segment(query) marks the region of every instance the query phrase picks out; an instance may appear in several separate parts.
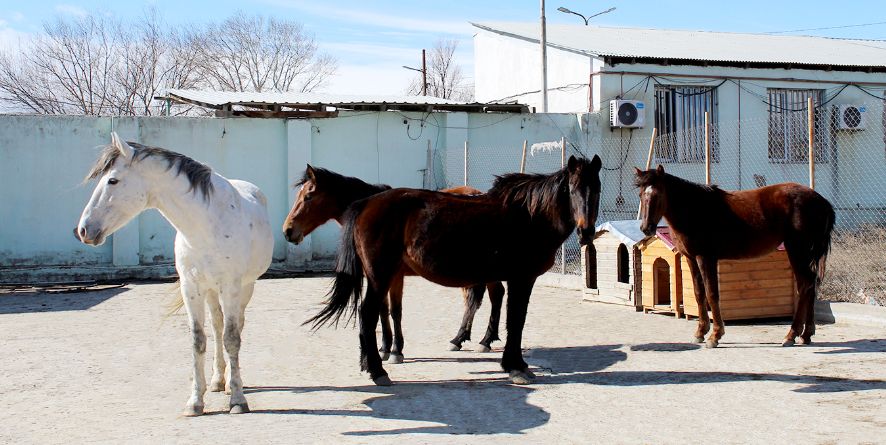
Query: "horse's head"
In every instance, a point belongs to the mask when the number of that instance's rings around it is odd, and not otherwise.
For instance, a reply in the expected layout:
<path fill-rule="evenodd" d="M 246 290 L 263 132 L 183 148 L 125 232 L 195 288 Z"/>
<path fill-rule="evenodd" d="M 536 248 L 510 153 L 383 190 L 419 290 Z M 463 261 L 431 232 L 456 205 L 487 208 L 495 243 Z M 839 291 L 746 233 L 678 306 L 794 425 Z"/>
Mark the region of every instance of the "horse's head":
<path fill-rule="evenodd" d="M 344 211 L 336 200 L 323 190 L 322 179 L 318 179 L 319 173 L 311 165 L 307 165 L 303 178 L 295 185 L 301 187 L 289 213 L 284 222 L 282 228 L 285 238 L 290 242 L 298 244 L 309 234 L 318 227 L 331 219 L 339 217 Z"/>
<path fill-rule="evenodd" d="M 570 157 L 567 164 L 569 191 L 572 211 L 576 224 L 580 244 L 586 245 L 592 242 L 598 213 L 601 190 L 601 182 L 599 176 L 603 161 L 596 155 L 589 161 L 583 158 Z"/>
<path fill-rule="evenodd" d="M 648 236 L 654 235 L 659 223 L 663 216 L 665 211 L 665 189 L 664 185 L 665 172 L 663 167 L 660 165 L 655 169 L 643 171 L 635 168 L 636 172 L 636 179 L 635 183 L 639 190 L 641 205 L 640 219 L 641 221 L 640 227 L 644 234 Z"/>
<path fill-rule="evenodd" d="M 136 170 L 132 169 L 132 161 L 135 153 L 132 147 L 120 139 L 116 133 L 112 133 L 111 145 L 106 148 L 91 171 L 87 176 L 86 180 L 98 178 L 98 182 L 89 201 L 83 211 L 77 227 L 74 231 L 75 237 L 83 243 L 96 246 L 102 244 L 108 236 L 123 226 L 145 209 L 148 201 L 145 178 Z"/>

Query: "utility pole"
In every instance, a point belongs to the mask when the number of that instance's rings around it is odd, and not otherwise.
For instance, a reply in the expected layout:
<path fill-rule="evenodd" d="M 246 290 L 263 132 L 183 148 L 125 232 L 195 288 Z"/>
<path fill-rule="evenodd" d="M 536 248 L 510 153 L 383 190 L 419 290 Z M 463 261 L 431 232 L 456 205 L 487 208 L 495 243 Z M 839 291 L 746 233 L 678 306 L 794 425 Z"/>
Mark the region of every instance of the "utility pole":
<path fill-rule="evenodd" d="M 542 112 L 547 114 L 548 108 L 547 74 L 547 70 L 546 35 L 545 0 L 541 0 L 541 36 L 540 40 L 541 44 L 541 61 L 542 83 L 541 87 L 542 99 Z"/>
<path fill-rule="evenodd" d="M 427 78 L 426 55 L 426 50 L 422 48 L 422 83 L 423 81 L 422 88 L 422 95 L 427 96 Z"/>

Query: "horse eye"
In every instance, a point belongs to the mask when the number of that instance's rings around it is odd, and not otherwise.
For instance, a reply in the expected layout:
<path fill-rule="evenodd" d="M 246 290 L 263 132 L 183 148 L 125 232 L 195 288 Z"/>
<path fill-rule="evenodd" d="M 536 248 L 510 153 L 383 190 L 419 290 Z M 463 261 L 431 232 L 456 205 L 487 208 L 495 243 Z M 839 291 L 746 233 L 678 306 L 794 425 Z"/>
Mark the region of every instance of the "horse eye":
<path fill-rule="evenodd" d="M 309 201 L 314 197 L 309 193 L 304 196 L 304 201 Z"/>
<path fill-rule="evenodd" d="M 108 184 L 113 185 L 117 184 L 119 182 L 118 179 L 114 178 L 109 178 L 108 180 Z"/>

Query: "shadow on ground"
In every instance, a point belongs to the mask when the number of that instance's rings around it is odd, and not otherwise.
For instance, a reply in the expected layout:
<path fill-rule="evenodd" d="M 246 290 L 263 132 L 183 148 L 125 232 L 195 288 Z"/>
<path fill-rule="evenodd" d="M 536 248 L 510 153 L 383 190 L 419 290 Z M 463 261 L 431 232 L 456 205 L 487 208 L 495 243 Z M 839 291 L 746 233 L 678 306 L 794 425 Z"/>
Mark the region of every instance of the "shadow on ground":
<path fill-rule="evenodd" d="M 32 292 L 18 292 L 6 294 L 0 294 L 0 315 L 28 313 L 68 311 L 80 311 L 89 309 L 107 300 L 128 290 L 124 287 L 114 287 L 97 291 L 57 292 L 36 291 Z"/>
<path fill-rule="evenodd" d="M 389 388 L 371 385 L 351 387 L 307 386 L 246 387 L 245 393 L 288 392 L 296 394 L 319 392 L 361 392 L 370 396 L 362 402 L 371 410 L 314 410 L 298 409 L 256 410 L 256 413 L 348 416 L 417 421 L 440 424 L 387 430 L 351 431 L 344 434 L 355 436 L 383 436 L 410 433 L 443 434 L 516 434 L 546 424 L 550 419 L 550 413 L 528 402 L 528 395 L 547 385 L 578 384 L 609 386 L 691 385 L 696 384 L 753 381 L 781 382 L 800 386 L 792 390 L 801 393 L 830 393 L 886 389 L 886 381 L 855 379 L 825 376 L 770 373 L 669 371 L 605 371 L 611 366 L 628 358 L 621 345 L 531 349 L 526 355 L 527 361 L 539 375 L 533 385 L 519 386 L 509 384 L 500 370 L 476 373 L 489 374 L 489 378 L 439 381 L 399 381 Z M 884 351 L 886 340 L 870 341 L 833 342 L 817 346 L 832 348 L 846 348 L 847 352 Z M 683 345 L 667 343 L 634 345 L 631 350 L 638 353 L 667 351 L 674 352 L 696 349 L 697 345 Z M 494 361 L 490 359 L 445 359 L 421 358 L 414 361 Z"/>
<path fill-rule="evenodd" d="M 537 385 L 519 386 L 508 383 L 503 372 L 497 369 L 490 378 L 437 381 L 397 381 L 392 387 L 380 387 L 372 385 L 352 387 L 250 387 L 245 389 L 245 393 L 276 392 L 307 393 L 320 391 L 347 392 L 364 392 L 372 395 L 362 402 L 372 410 L 254 410 L 259 413 L 290 414 L 337 415 L 417 421 L 435 423 L 440 425 L 377 431 L 352 431 L 344 434 L 356 436 L 381 436 L 411 433 L 440 434 L 480 434 L 517 433 L 546 424 L 550 418 L 549 412 L 528 402 L 528 395 L 537 390 Z M 533 349 L 527 356 L 527 361 L 536 369 L 536 362 L 543 362 L 543 369 L 547 366 L 571 372 L 578 369 L 591 372 L 604 369 L 619 361 L 626 360 L 626 354 L 618 349 L 620 345 Z M 469 361 L 498 362 L 498 357 L 475 359 L 447 359 L 419 358 L 412 361 Z M 537 384 L 546 384 L 549 377 L 539 375 Z"/>

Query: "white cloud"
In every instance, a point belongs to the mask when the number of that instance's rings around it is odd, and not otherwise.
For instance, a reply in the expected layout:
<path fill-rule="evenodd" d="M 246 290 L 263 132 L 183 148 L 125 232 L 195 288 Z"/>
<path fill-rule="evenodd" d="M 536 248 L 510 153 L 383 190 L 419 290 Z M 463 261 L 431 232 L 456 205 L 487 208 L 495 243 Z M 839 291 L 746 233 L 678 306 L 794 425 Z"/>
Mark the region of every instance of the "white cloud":
<path fill-rule="evenodd" d="M 322 50 L 336 56 L 348 56 L 349 60 L 353 55 L 362 56 L 369 56 L 376 60 L 382 59 L 385 60 L 403 61 L 410 61 L 420 59 L 420 50 L 417 54 L 416 49 L 366 43 L 351 43 L 329 42 L 322 42 L 320 46 Z"/>
<path fill-rule="evenodd" d="M 88 12 L 84 9 L 78 6 L 67 4 L 57 4 L 54 9 L 57 13 L 65 15 L 79 17 L 84 17 L 88 15 Z"/>
<path fill-rule="evenodd" d="M 465 20 L 430 20 L 419 18 L 399 16 L 359 10 L 351 10 L 340 8 L 330 8 L 326 3 L 305 3 L 282 0 L 264 0 L 266 3 L 281 7 L 296 9 L 316 15 L 364 25 L 381 27 L 409 31 L 416 31 L 452 35 L 470 35 L 474 32 L 472 26 Z"/>
<path fill-rule="evenodd" d="M 25 18 L 24 14 L 21 13 L 16 11 L 11 14 L 11 19 L 16 22 L 20 22 L 24 20 Z"/>

